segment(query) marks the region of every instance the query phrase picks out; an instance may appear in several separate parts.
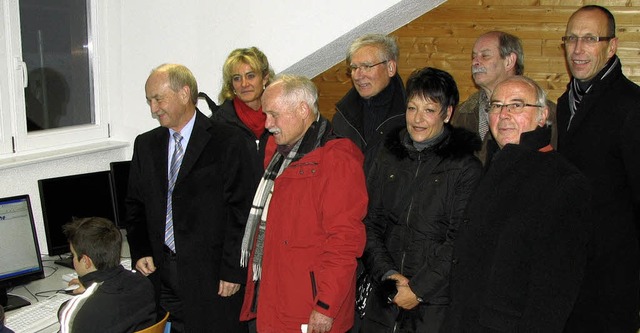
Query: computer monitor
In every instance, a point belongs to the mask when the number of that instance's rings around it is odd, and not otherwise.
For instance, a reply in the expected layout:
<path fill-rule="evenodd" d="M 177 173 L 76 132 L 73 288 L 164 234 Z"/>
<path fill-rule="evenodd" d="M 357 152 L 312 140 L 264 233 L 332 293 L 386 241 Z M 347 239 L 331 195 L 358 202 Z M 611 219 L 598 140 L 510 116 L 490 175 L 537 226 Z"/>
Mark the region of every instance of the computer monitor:
<path fill-rule="evenodd" d="M 112 189 L 114 196 L 114 200 L 116 215 L 116 220 L 114 221 L 120 228 L 124 228 L 125 214 L 125 200 L 127 193 L 130 167 L 131 161 L 110 162 L 110 168 L 112 183 Z"/>
<path fill-rule="evenodd" d="M 49 256 L 70 253 L 69 245 L 61 227 L 75 218 L 92 217 L 103 217 L 115 222 L 116 216 L 113 200 L 110 171 L 97 172 L 37 180 L 39 189 Z M 55 262 L 72 268 L 70 258 Z"/>
<path fill-rule="evenodd" d="M 22 284 L 35 280 L 44 278 L 44 273 L 30 201 L 28 194 L 0 199 L 0 303 L 6 311 L 12 310 L 30 304 L 27 300 L 17 296 L 7 294 L 7 289 Z"/>

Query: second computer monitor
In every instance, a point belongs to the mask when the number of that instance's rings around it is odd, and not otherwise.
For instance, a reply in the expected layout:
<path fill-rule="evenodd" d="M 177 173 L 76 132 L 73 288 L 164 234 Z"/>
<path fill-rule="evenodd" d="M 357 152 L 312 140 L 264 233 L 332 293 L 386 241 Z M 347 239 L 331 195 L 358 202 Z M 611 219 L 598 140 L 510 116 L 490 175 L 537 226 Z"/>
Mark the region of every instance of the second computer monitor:
<path fill-rule="evenodd" d="M 127 194 L 129 174 L 131 161 L 110 162 L 110 168 L 112 180 L 112 188 L 114 196 L 114 201 L 116 213 L 116 220 L 114 221 L 119 227 L 123 228 L 125 219 L 125 199 Z"/>
<path fill-rule="evenodd" d="M 70 252 L 67 240 L 62 231 L 62 226 L 74 218 L 91 217 L 95 216 L 109 219 L 115 223 L 116 217 L 111 181 L 111 171 L 101 171 L 39 180 L 38 183 L 45 228 L 48 251 L 48 255 L 58 255 Z"/>

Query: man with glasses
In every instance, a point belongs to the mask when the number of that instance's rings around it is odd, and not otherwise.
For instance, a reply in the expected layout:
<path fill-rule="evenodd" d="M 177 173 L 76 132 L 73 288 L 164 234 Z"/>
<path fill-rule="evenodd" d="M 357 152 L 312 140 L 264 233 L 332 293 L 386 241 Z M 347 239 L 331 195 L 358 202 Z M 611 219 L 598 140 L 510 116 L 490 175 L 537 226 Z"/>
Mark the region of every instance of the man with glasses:
<path fill-rule="evenodd" d="M 355 39 L 348 49 L 346 61 L 353 86 L 347 93 L 336 105 L 336 112 L 333 117 L 332 124 L 337 135 L 348 138 L 354 142 L 365 155 L 364 166 L 366 176 L 387 134 L 394 129 L 406 127 L 405 113 L 406 109 L 406 93 L 402 80 L 397 71 L 397 62 L 399 53 L 395 37 L 378 34 L 368 34 Z M 362 264 L 358 259 L 357 282 L 358 290 L 356 307 L 357 311 L 354 326 L 350 332 L 358 332 L 362 318 L 365 312 L 366 300 L 371 286 Z"/>
<path fill-rule="evenodd" d="M 562 332 L 578 294 L 587 258 L 586 246 L 589 227 L 586 218 L 590 193 L 586 179 L 579 171 L 550 146 L 551 129 L 547 122 L 546 92 L 534 81 L 524 76 L 513 76 L 498 84 L 492 94 L 487 112 L 490 131 L 495 139 L 488 143 L 488 151 L 497 151 L 494 158 L 487 161 L 486 173 L 468 203 L 465 222 L 460 227 L 454 247 L 451 283 L 451 310 L 443 332 Z"/>
<path fill-rule="evenodd" d="M 336 112 L 332 121 L 335 133 L 341 136 L 351 139 L 365 154 L 365 171 L 366 173 L 383 139 L 390 130 L 405 126 L 406 93 L 402 81 L 397 72 L 398 47 L 394 37 L 377 34 L 369 34 L 356 39 L 351 45 L 348 51 L 346 61 L 354 87 L 336 104 Z"/>
<path fill-rule="evenodd" d="M 479 135 L 483 141 L 482 148 L 476 155 L 485 164 L 486 160 L 487 142 L 491 140 L 486 109 L 488 105 L 488 101 L 496 85 L 508 78 L 517 75 L 522 75 L 524 71 L 524 54 L 520 39 L 516 36 L 500 31 L 490 31 L 478 37 L 473 47 L 471 72 L 473 80 L 479 91 L 473 94 L 455 110 L 451 122 L 453 126 L 465 128 Z M 556 107 L 554 103 L 547 101 L 549 108 L 549 120 L 552 125 L 552 147 L 556 145 L 555 111 Z"/>
<path fill-rule="evenodd" d="M 640 224 L 640 87 L 626 78 L 622 72 L 620 59 L 616 55 L 618 39 L 615 35 L 615 20 L 610 11 L 603 7 L 591 5 L 582 7 L 571 15 L 563 38 L 566 61 L 572 77 L 567 90 L 558 101 L 558 151 L 581 170 L 589 181 L 595 195 L 591 203 L 593 229 L 589 245 L 590 257 L 579 297 L 574 312 L 570 318 L 567 332 L 637 332 L 639 325 L 639 289 L 640 258 L 637 228 Z"/>

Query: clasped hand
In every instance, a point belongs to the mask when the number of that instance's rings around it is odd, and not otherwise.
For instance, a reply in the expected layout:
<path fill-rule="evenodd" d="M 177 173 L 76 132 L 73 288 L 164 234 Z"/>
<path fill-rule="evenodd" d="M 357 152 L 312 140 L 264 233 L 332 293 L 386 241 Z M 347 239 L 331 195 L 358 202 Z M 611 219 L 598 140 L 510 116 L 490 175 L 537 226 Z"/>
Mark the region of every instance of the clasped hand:
<path fill-rule="evenodd" d="M 397 293 L 394 298 L 393 301 L 396 305 L 405 310 L 411 310 L 419 304 L 417 296 L 411 289 L 409 285 L 409 279 L 402 275 L 398 273 L 389 276 L 389 279 L 395 280 L 396 282 Z"/>

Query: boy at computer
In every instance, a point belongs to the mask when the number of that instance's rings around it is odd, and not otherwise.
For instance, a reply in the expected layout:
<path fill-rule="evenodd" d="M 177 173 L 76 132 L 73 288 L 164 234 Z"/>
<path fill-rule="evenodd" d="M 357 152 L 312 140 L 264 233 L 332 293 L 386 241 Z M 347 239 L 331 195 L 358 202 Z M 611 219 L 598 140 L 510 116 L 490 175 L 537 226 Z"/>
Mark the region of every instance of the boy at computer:
<path fill-rule="evenodd" d="M 74 268 L 85 291 L 62 305 L 59 314 L 60 332 L 107 332 L 112 333 L 137 331 L 153 325 L 157 321 L 153 286 L 147 278 L 136 272 L 127 270 L 119 264 L 122 244 L 122 235 L 112 222 L 103 218 L 91 217 L 78 219 L 64 225 L 63 230 L 69 242 L 73 259 Z"/>

